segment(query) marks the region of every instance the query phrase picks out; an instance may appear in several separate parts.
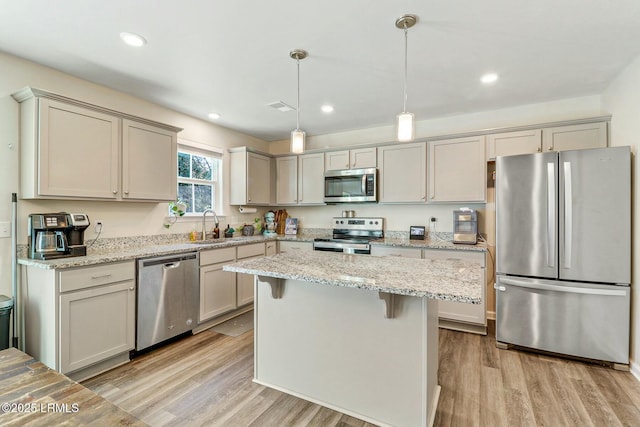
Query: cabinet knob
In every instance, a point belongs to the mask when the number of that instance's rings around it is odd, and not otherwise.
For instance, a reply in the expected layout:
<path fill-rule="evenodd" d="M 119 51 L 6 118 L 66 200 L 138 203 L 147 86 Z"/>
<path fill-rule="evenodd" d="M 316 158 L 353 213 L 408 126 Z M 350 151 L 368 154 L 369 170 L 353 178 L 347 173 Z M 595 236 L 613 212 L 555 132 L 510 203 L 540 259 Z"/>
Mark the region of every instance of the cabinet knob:
<path fill-rule="evenodd" d="M 356 165 L 355 161 L 352 166 L 355 167 Z"/>
<path fill-rule="evenodd" d="M 553 149 L 553 146 L 549 146 L 548 149 L 550 151 L 554 150 Z"/>
<path fill-rule="evenodd" d="M 113 190 L 112 192 L 113 194 L 117 194 L 118 191 L 117 190 Z"/>
<path fill-rule="evenodd" d="M 347 162 L 345 165 L 346 168 L 349 168 L 349 164 Z"/>
<path fill-rule="evenodd" d="M 130 286 L 129 291 L 134 291 L 135 289 L 135 287 L 131 287 Z"/>
<path fill-rule="evenodd" d="M 125 192 L 123 193 L 128 195 L 129 193 L 129 191 L 123 191 Z"/>
<path fill-rule="evenodd" d="M 434 198 L 433 194 L 431 197 L 430 195 L 430 199 L 434 199 Z"/>
<path fill-rule="evenodd" d="M 424 200 L 427 198 L 424 196 L 422 196 L 421 199 Z"/>
<path fill-rule="evenodd" d="M 541 152 L 542 151 L 540 146 L 539 148 L 538 146 L 537 151 L 537 152 Z"/>

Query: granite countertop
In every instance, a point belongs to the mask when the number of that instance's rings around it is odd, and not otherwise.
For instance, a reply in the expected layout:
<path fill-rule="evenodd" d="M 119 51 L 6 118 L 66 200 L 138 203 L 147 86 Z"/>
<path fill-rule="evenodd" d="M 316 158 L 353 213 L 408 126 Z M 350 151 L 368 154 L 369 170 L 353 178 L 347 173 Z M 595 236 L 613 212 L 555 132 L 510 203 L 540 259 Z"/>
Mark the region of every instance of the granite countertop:
<path fill-rule="evenodd" d="M 298 280 L 330 285 L 365 289 L 396 294 L 475 304 L 480 304 L 482 298 L 481 287 L 482 267 L 478 263 L 453 259 L 439 260 L 430 260 L 395 257 L 380 257 L 369 255 L 356 255 L 317 251 L 311 252 L 297 251 L 238 262 L 224 266 L 222 270 L 277 278 Z"/>
<path fill-rule="evenodd" d="M 88 266 L 114 262 L 130 261 L 141 258 L 191 252 L 229 247 L 276 240 L 284 241 L 312 242 L 317 237 L 331 237 L 330 230 L 326 230 L 324 234 L 320 231 L 295 235 L 278 235 L 274 237 L 266 237 L 262 235 L 250 236 L 240 236 L 231 238 L 211 239 L 204 241 L 190 242 L 185 239 L 174 241 L 167 241 L 159 240 L 151 236 L 140 236 L 124 240 L 119 238 L 116 246 L 107 246 L 97 250 L 88 249 L 88 256 L 59 258 L 51 260 L 35 260 L 23 256 L 18 258 L 18 264 L 48 269 L 58 269 Z M 441 249 L 479 251 L 486 251 L 486 245 L 481 243 L 473 245 L 454 244 L 449 240 L 438 237 L 429 237 L 425 240 L 411 240 L 406 237 L 398 237 L 392 234 L 392 237 L 387 237 L 371 242 L 372 245 L 395 246 L 407 247 L 419 249 Z"/>

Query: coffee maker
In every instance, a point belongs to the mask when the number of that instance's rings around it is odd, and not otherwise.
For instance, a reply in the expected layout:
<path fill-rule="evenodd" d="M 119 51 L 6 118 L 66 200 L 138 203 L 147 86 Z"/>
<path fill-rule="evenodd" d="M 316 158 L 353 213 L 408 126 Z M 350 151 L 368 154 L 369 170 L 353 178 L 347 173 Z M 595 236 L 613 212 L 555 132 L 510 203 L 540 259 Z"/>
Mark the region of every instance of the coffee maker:
<path fill-rule="evenodd" d="M 69 225 L 72 227 L 68 234 L 68 240 L 70 256 L 86 256 L 87 247 L 84 243 L 84 231 L 89 227 L 90 223 L 88 215 L 81 213 L 69 213 L 68 215 Z"/>
<path fill-rule="evenodd" d="M 45 214 L 30 214 L 28 217 L 28 256 L 33 259 L 46 260 L 72 256 L 69 248 L 68 237 L 72 227 L 69 223 L 69 216 L 65 213 L 47 213 Z"/>

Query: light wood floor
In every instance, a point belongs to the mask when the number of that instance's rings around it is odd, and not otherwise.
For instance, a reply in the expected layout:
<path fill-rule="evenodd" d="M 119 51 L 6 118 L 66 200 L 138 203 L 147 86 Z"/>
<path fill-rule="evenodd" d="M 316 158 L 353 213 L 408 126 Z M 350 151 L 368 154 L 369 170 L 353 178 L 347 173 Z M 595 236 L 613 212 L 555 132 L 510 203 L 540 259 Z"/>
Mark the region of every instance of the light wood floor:
<path fill-rule="evenodd" d="M 609 368 L 513 350 L 498 350 L 492 335 L 486 337 L 441 329 L 439 379 L 442 389 L 435 422 L 439 426 L 640 426 L 640 383 L 629 373 L 615 371 Z M 84 382 L 87 387 L 153 426 L 171 425 L 176 426 L 371 426 L 362 421 L 253 383 L 253 330 L 235 338 L 206 331 L 137 358 L 131 363 Z"/>

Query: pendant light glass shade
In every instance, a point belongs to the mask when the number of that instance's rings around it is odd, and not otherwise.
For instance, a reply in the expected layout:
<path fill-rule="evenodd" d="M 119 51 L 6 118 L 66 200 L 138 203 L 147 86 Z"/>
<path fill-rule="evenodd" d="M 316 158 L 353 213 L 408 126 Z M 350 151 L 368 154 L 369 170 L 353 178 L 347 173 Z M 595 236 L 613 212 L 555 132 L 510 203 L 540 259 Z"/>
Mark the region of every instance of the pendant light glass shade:
<path fill-rule="evenodd" d="M 295 154 L 300 154 L 304 153 L 305 145 L 306 133 L 299 128 L 300 94 L 300 80 L 299 61 L 307 57 L 308 53 L 306 51 L 299 49 L 290 50 L 290 57 L 296 60 L 297 68 L 297 94 L 296 117 L 296 129 L 291 132 L 290 151 Z"/>
<path fill-rule="evenodd" d="M 412 141 L 414 138 L 415 129 L 414 120 L 414 114 L 412 113 L 404 112 L 397 115 L 397 138 L 399 142 L 403 142 Z"/>
<path fill-rule="evenodd" d="M 406 112 L 407 94 L 407 50 L 408 28 L 412 27 L 417 21 L 417 17 L 414 15 L 404 15 L 396 20 L 395 25 L 398 28 L 404 30 L 405 42 L 404 69 L 404 85 L 403 112 L 397 115 L 397 139 L 400 143 L 414 140 L 415 128 L 414 114 Z"/>
<path fill-rule="evenodd" d="M 291 132 L 291 142 L 290 151 L 295 154 L 300 154 L 304 153 L 305 145 L 305 139 L 306 133 L 300 129 L 296 129 Z"/>

